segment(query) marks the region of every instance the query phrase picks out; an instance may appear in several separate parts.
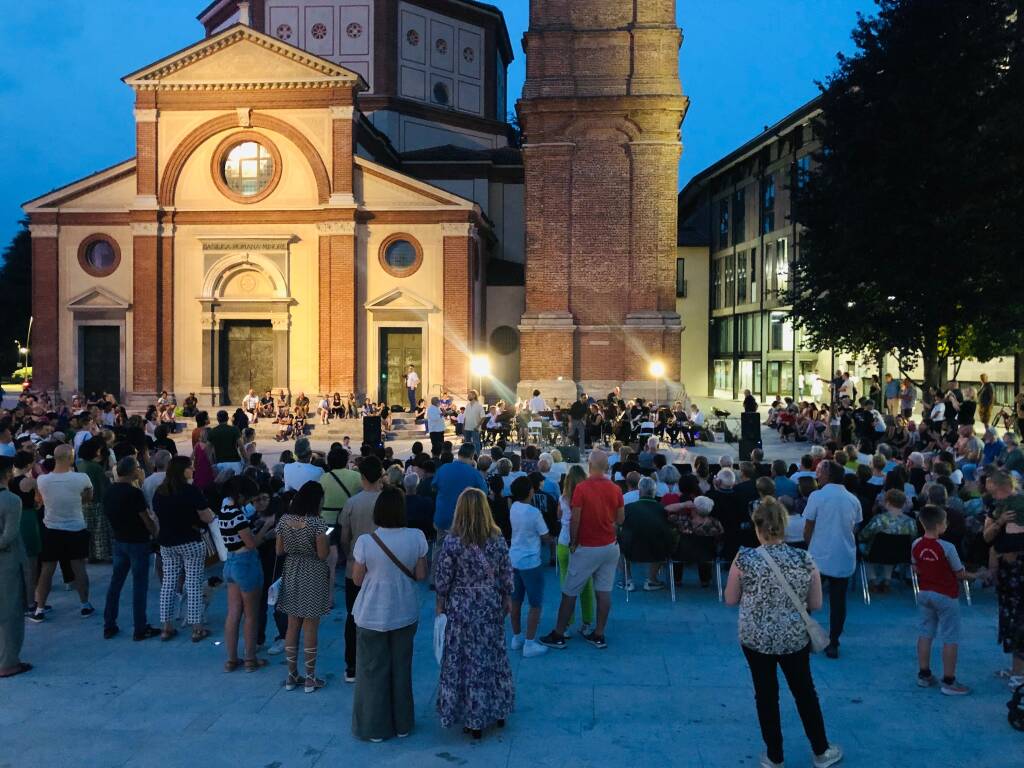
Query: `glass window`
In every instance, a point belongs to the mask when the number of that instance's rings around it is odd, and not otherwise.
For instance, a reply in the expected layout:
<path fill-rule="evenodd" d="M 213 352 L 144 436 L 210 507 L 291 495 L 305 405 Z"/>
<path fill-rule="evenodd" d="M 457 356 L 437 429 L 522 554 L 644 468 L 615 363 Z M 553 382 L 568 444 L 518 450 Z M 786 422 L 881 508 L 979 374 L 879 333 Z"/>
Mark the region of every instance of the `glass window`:
<path fill-rule="evenodd" d="M 762 208 L 762 222 L 761 233 L 765 234 L 775 230 L 775 215 L 774 211 L 775 203 L 775 184 L 774 175 L 771 174 L 762 179 L 761 184 Z"/>
<path fill-rule="evenodd" d="M 797 188 L 802 189 L 806 185 L 810 172 L 810 163 L 811 159 L 810 155 L 805 155 L 797 159 L 796 164 L 796 184 Z"/>
<path fill-rule="evenodd" d="M 737 317 L 738 329 L 738 351 L 742 354 L 756 353 L 761 351 L 761 333 L 762 325 L 760 312 L 755 312 L 742 315 Z"/>
<path fill-rule="evenodd" d="M 399 239 L 390 243 L 385 250 L 385 259 L 388 265 L 394 269 L 400 271 L 409 269 L 414 266 L 417 260 L 417 252 L 415 247 L 410 241 Z"/>
<path fill-rule="evenodd" d="M 687 286 L 685 276 L 685 258 L 677 258 L 676 263 L 676 296 L 678 297 L 685 298 L 687 294 Z"/>
<path fill-rule="evenodd" d="M 733 360 L 714 360 L 714 389 L 727 391 L 731 392 L 733 379 Z"/>
<path fill-rule="evenodd" d="M 736 279 L 737 304 L 743 304 L 747 303 L 747 256 L 746 252 L 740 252 L 737 256 Z"/>
<path fill-rule="evenodd" d="M 246 197 L 255 196 L 264 190 L 274 177 L 274 160 L 269 150 L 258 142 L 252 141 L 244 141 L 232 148 L 224 157 L 222 168 L 222 174 L 225 184 L 232 192 Z"/>
<path fill-rule="evenodd" d="M 766 295 L 765 299 L 771 301 L 776 298 L 777 290 L 777 283 L 775 271 L 775 245 L 772 241 L 765 244 L 764 265 L 764 280 Z"/>
<path fill-rule="evenodd" d="M 793 351 L 794 345 L 794 335 L 792 323 L 788 314 L 784 312 L 771 312 L 769 318 L 769 351 Z"/>
<path fill-rule="evenodd" d="M 758 255 L 757 248 L 750 250 L 750 263 L 749 267 L 750 285 L 750 289 L 749 294 L 751 302 L 759 302 L 758 283 Z"/>
<path fill-rule="evenodd" d="M 734 305 L 735 301 L 735 257 L 731 255 L 725 258 L 724 263 L 725 274 L 724 285 L 725 292 L 723 306 L 730 307 Z"/>
<path fill-rule="evenodd" d="M 732 208 L 733 222 L 732 230 L 733 232 L 732 240 L 734 245 L 742 242 L 746 240 L 745 221 L 745 188 L 734 191 Z"/>
<path fill-rule="evenodd" d="M 116 255 L 112 244 L 106 240 L 96 240 L 86 248 L 85 259 L 90 267 L 99 272 L 105 272 L 112 271 L 116 261 Z"/>
<path fill-rule="evenodd" d="M 709 332 L 711 348 L 713 356 L 722 356 L 731 355 L 733 351 L 733 342 L 734 322 L 732 317 L 726 317 L 722 318 L 716 318 L 711 321 Z"/>
<path fill-rule="evenodd" d="M 779 238 L 776 242 L 776 247 L 775 251 L 776 259 L 776 276 L 778 297 L 781 301 L 789 288 L 790 265 L 789 263 L 787 238 Z"/>
<path fill-rule="evenodd" d="M 721 269 L 722 259 L 714 259 L 711 265 L 711 303 L 712 309 L 718 309 L 722 307 L 721 288 Z"/>
<path fill-rule="evenodd" d="M 729 202 L 727 198 L 723 198 L 719 203 L 719 228 L 718 249 L 728 247 L 729 227 Z"/>

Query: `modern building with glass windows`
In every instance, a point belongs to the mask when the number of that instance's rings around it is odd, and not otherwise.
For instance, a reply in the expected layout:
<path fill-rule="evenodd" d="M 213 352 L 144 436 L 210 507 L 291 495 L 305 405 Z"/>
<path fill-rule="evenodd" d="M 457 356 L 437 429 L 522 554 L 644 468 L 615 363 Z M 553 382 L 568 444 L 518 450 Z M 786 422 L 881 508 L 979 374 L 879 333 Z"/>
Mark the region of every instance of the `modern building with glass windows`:
<path fill-rule="evenodd" d="M 707 264 L 709 274 L 707 395 L 735 399 L 747 388 L 760 397 L 809 395 L 820 355 L 804 348 L 801 333 L 793 329 L 785 296 L 791 284 L 795 259 L 799 258 L 800 229 L 791 216 L 791 192 L 806 176 L 817 144 L 811 122 L 820 112 L 819 98 L 803 106 L 694 177 L 679 194 L 680 256 L 696 242 L 708 243 Z M 692 272 L 693 255 L 680 267 Z"/>

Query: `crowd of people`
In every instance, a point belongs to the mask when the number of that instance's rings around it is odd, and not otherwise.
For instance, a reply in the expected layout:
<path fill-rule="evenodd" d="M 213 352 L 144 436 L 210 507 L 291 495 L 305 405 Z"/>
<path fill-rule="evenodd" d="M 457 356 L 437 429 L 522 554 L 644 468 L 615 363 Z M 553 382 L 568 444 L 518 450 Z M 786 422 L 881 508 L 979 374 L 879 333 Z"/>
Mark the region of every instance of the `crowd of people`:
<path fill-rule="evenodd" d="M 919 684 L 955 696 L 970 692 L 956 677 L 959 581 L 972 577 L 995 586 L 999 613 L 998 641 L 1011 660 L 1003 674 L 1012 687 L 1024 684 L 1024 499 L 1017 490 L 1024 457 L 1015 434 L 987 430 L 981 440 L 959 422 L 936 442 L 889 442 L 867 399 L 849 414 L 850 432 L 824 432 L 795 466 L 779 461 L 692 458 L 673 464 L 655 432 L 586 430 L 587 414 L 614 408 L 618 423 L 655 419 L 662 409 L 612 393 L 600 406 L 582 397 L 572 406 L 583 419 L 576 440 L 611 443 L 609 452 L 595 447 L 582 464 L 566 462 L 558 448 L 481 446 L 486 411 L 474 391 L 460 414 L 461 441 L 451 442 L 435 414 L 427 414 L 430 447 L 417 442 L 405 461 L 376 446 L 337 442 L 321 455 L 301 433 L 270 467 L 257 449 L 247 410 L 215 413 L 216 426 L 198 409 L 188 451 L 179 451 L 165 401 L 148 414 L 118 421 L 115 403 L 76 401 L 62 414 L 28 393 L 0 421 L 0 590 L 18 597 L 0 617 L 0 678 L 30 671 L 20 654 L 25 621 L 46 625 L 53 579 L 58 572 L 77 591 L 81 616 L 93 615 L 87 561 L 114 563 L 103 609 L 103 638 L 117 637 L 121 591 L 132 575 L 132 639 L 171 642 L 186 625 L 193 643 L 207 639 L 210 593 L 223 585 L 228 596 L 223 638 L 225 672 L 264 670 L 269 656 L 284 655 L 286 689 L 315 693 L 327 684 L 318 670 L 318 622 L 334 608 L 336 572 L 344 572 L 344 680 L 354 685 L 352 730 L 370 742 L 409 735 L 414 726 L 412 667 L 423 583 L 428 581 L 444 623 L 437 711 L 443 726 L 461 726 L 475 739 L 510 716 L 515 695 L 508 652 L 530 659 L 570 647 L 573 637 L 605 650 L 614 588 L 634 591 L 633 564 L 647 565 L 641 589 L 654 592 L 681 583 L 685 566 L 696 565 L 699 584 L 708 588 L 729 567 L 724 601 L 740 605 L 740 641 L 752 674 L 768 767 L 783 763 L 776 668 L 783 667 L 819 767 L 838 763 L 843 752 L 828 741 L 808 662 L 813 649 L 839 659 L 849 583 L 861 562 L 870 565 L 870 590 L 881 594 L 914 573 L 920 585 Z M 887 536 L 906 537 L 907 564 L 871 563 L 875 544 Z M 546 568 L 556 568 L 561 596 L 547 631 L 542 630 Z M 154 559 L 160 584 L 159 627 L 149 624 L 148 581 Z M 817 649 L 812 613 L 828 599 L 828 629 Z M 942 645 L 942 676 L 930 671 L 934 642 Z M 524 406 L 528 414 L 546 412 L 538 391 Z"/>

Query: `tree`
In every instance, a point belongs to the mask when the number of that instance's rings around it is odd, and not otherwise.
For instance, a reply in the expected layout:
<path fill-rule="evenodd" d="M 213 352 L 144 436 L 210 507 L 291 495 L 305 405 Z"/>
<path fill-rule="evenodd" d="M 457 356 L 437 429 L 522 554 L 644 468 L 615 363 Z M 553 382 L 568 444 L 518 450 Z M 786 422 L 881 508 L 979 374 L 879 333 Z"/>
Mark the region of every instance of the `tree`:
<path fill-rule="evenodd" d="M 22 220 L 20 229 L 3 252 L 3 262 L 0 268 L 0 349 L 0 372 L 6 375 L 21 365 L 15 341 L 25 344 L 31 312 L 31 241 L 27 220 Z"/>
<path fill-rule="evenodd" d="M 860 16 L 852 35 L 858 51 L 850 57 L 840 55 L 838 68 L 821 87 L 822 112 L 814 127 L 823 144 L 806 183 L 793 190 L 794 217 L 804 227 L 791 295 L 794 319 L 813 349 L 837 348 L 874 357 L 893 352 L 905 369 L 921 358 L 927 383 L 944 385 L 949 358 L 973 357 L 982 360 L 1024 349 L 1024 302 L 1020 301 L 1024 231 L 1024 148 L 1019 127 L 1024 124 L 1023 20 L 1016 14 L 1014 0 L 877 0 L 880 7 L 875 17 Z"/>

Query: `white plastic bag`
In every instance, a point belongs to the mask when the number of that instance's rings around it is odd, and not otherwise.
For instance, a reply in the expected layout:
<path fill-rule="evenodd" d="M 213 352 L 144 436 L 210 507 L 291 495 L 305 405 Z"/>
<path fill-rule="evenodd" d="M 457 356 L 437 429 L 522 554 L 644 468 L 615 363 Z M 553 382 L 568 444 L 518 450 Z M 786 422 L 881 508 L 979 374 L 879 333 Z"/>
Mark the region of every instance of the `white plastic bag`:
<path fill-rule="evenodd" d="M 208 529 L 218 557 L 221 562 L 226 561 L 228 553 L 222 537 L 218 521 L 215 519 L 208 524 Z"/>
<path fill-rule="evenodd" d="M 447 626 L 447 615 L 442 613 L 436 616 L 434 624 L 433 646 L 436 662 L 440 665 L 443 659 L 445 642 L 445 634 Z"/>
<path fill-rule="evenodd" d="M 282 579 L 278 578 L 269 586 L 267 594 L 267 604 L 269 608 L 274 608 L 278 602 Z"/>

